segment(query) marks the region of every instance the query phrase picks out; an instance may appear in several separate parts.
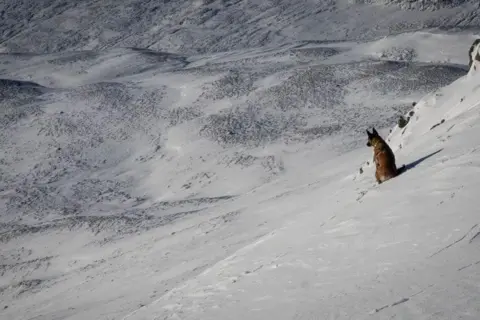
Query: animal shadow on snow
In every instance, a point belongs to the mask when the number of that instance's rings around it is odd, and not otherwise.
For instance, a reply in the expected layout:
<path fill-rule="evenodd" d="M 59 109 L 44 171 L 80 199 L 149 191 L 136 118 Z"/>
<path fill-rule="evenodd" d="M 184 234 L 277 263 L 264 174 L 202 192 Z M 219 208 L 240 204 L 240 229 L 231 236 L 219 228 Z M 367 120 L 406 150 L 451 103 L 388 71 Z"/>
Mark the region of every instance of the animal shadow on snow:
<path fill-rule="evenodd" d="M 414 168 L 421 163 L 427 159 L 437 154 L 443 150 L 443 148 L 442 148 L 438 150 L 425 156 L 414 161 L 408 164 L 401 166 L 404 167 L 400 174 L 402 174 L 409 170 L 413 169 Z"/>

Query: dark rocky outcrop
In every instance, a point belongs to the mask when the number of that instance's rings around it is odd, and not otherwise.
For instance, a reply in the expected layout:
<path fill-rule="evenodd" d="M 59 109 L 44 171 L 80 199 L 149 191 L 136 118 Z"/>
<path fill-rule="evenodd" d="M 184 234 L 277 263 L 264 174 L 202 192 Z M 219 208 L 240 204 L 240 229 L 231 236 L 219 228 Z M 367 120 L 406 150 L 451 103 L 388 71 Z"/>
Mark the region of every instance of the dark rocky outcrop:
<path fill-rule="evenodd" d="M 474 58 L 476 61 L 480 61 L 480 55 L 477 49 L 475 54 L 474 51 L 478 46 L 480 43 L 480 39 L 476 39 L 471 46 L 469 50 L 469 68 L 471 68 Z"/>

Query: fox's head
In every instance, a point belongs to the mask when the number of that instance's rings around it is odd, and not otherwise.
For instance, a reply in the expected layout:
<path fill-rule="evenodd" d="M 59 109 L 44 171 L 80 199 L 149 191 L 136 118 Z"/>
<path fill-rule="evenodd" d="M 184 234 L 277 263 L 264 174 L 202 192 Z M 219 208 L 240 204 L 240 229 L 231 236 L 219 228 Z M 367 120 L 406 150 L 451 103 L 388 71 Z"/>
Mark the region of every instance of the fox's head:
<path fill-rule="evenodd" d="M 367 128 L 366 132 L 367 130 L 368 139 L 367 146 L 370 147 L 374 146 L 378 143 L 383 141 L 381 137 L 379 135 L 375 128 L 374 127 L 372 133 L 369 132 Z"/>

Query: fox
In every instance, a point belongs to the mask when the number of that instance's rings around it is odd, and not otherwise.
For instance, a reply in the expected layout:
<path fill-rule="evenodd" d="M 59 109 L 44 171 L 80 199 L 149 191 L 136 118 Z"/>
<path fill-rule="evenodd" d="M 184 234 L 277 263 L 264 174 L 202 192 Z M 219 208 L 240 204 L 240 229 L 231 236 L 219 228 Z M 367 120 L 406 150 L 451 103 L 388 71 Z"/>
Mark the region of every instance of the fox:
<path fill-rule="evenodd" d="M 405 164 L 401 168 L 397 168 L 396 163 L 395 156 L 393 152 L 387 143 L 382 139 L 374 127 L 371 133 L 367 130 L 368 139 L 367 146 L 369 147 L 373 147 L 373 154 L 374 152 L 373 160 L 376 166 L 376 170 L 375 175 L 376 181 L 380 184 L 388 180 L 397 176 L 402 173 L 405 169 Z"/>

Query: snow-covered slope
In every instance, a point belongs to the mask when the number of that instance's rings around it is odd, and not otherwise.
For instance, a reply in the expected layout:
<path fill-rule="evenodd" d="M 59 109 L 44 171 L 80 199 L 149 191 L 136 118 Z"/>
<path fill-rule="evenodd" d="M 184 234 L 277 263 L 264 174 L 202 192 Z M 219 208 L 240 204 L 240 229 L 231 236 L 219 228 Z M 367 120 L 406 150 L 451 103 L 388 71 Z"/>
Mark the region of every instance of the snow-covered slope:
<path fill-rule="evenodd" d="M 407 164 L 407 172 L 381 186 L 373 184 L 373 171 L 367 168 L 363 174 L 352 173 L 357 158 L 365 153 L 362 149 L 338 158 L 335 162 L 322 164 L 318 182 L 296 188 L 281 196 L 268 200 L 257 207 L 254 212 L 274 214 L 281 210 L 291 214 L 280 226 L 207 269 L 203 273 L 155 299 L 127 315 L 126 319 L 243 319 L 310 319 L 314 318 L 325 319 L 477 319 L 480 313 L 480 272 L 480 229 L 478 211 L 480 133 L 480 73 L 474 72 L 451 85 L 427 95 L 416 106 L 409 124 L 403 129 L 395 128 L 389 137 L 399 162 Z"/>
<path fill-rule="evenodd" d="M 477 319 L 479 315 L 479 240 L 477 188 L 480 86 L 480 67 L 475 63 L 468 74 L 468 49 L 476 37 L 470 28 L 478 25 L 474 2 L 458 2 L 437 11 L 404 11 L 398 1 L 366 4 L 351 0 L 331 2 L 172 1 L 132 2 L 7 1 L 1 4 L 0 17 L 15 15 L 1 24 L 3 50 L 0 60 L 0 319 L 266 319 Z M 365 129 L 374 126 L 387 137 L 400 163 L 409 169 L 402 175 L 379 186 L 375 184 L 370 150 L 366 146 Z M 405 128 L 394 127 L 400 115 L 411 118 Z M 443 27 L 439 30 L 406 31 L 428 26 Z"/>
<path fill-rule="evenodd" d="M 372 169 L 366 169 L 363 174 L 354 173 L 355 160 L 367 153 L 362 150 L 337 158 L 335 162 L 319 165 L 323 173 L 316 183 L 293 189 L 258 206 L 256 212 L 274 214 L 281 210 L 291 213 L 282 225 L 232 254 L 194 278 L 155 299 L 127 315 L 126 319 L 239 319 L 243 318 L 256 319 L 390 319 L 476 319 L 480 313 L 479 301 L 480 233 L 477 191 L 479 187 L 480 97 L 480 73 L 474 72 L 451 85 L 427 95 L 414 108 L 414 115 L 405 129 L 395 128 L 389 137 L 399 162 L 407 164 L 407 172 L 383 185 L 374 185 Z"/>
<path fill-rule="evenodd" d="M 308 143 L 251 145 L 249 137 L 262 138 L 261 132 L 246 130 L 242 140 L 217 140 L 218 146 L 201 138 L 192 139 L 196 126 L 181 109 L 154 108 L 162 100 L 180 108 L 206 92 L 197 85 L 213 76 L 198 66 L 218 66 L 209 58 L 194 58 L 185 70 L 186 58 L 162 56 L 162 71 L 114 74 L 117 81 L 91 83 L 93 74 L 113 77 L 111 72 L 91 72 L 110 56 L 121 57 L 124 70 L 132 70 L 129 55 L 138 53 L 128 51 L 112 52 L 89 59 L 57 68 L 52 56 L 4 56 L 17 78 L 30 74 L 37 83 L 3 80 L 4 92 L 18 91 L 3 100 L 2 197 L 4 212 L 2 216 L 2 317 L 13 319 L 88 319 L 231 319 L 390 318 L 474 319 L 478 318 L 479 240 L 477 187 L 479 127 L 478 114 L 480 75 L 474 71 L 444 88 L 428 94 L 417 103 L 406 129 L 394 128 L 389 138 L 399 163 L 407 163 L 408 171 L 381 186 L 375 185 L 372 168 L 365 164 L 372 152 L 364 146 L 366 124 L 379 124 L 387 109 L 349 109 L 348 98 L 337 104 L 345 118 L 353 111 L 358 129 L 339 155 L 330 148 L 347 140 L 350 121 L 340 122 L 338 132 L 330 139 L 324 133 Z M 356 106 L 411 93 L 400 89 L 407 82 L 398 80 L 397 91 L 364 97 L 365 84 L 375 88 L 380 78 L 351 78 L 357 71 L 347 73 L 348 84 L 356 94 Z M 371 50 L 344 47 L 345 53 L 334 57 L 338 61 L 362 55 L 372 58 Z M 280 86 L 290 77 L 264 76 L 262 86 Z M 204 172 L 205 176 L 186 188 L 182 178 Z M 235 86 L 226 86 L 220 94 L 242 89 L 240 78 L 234 77 Z M 187 121 L 189 127 L 162 125 L 165 119 Z M 424 70 L 408 63 L 406 76 L 418 76 Z M 243 53 L 242 60 L 254 58 L 256 67 L 267 56 Z M 363 72 L 374 66 L 389 67 L 389 63 L 361 62 Z M 220 98 L 217 106 L 213 103 L 200 110 L 224 109 L 221 104 L 234 101 Z M 235 65 L 235 54 L 213 58 Z M 203 185 L 211 171 L 219 178 Z M 430 76 L 434 82 L 447 73 L 441 71 Z M 122 88 L 136 88 L 129 97 Z M 56 58 L 68 62 L 76 56 Z M 194 69 L 198 76 L 185 78 Z M 52 90 L 52 83 L 65 88 Z M 378 49 L 378 42 L 366 47 Z M 387 68 L 389 77 L 396 74 Z"/>

